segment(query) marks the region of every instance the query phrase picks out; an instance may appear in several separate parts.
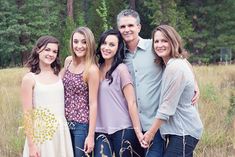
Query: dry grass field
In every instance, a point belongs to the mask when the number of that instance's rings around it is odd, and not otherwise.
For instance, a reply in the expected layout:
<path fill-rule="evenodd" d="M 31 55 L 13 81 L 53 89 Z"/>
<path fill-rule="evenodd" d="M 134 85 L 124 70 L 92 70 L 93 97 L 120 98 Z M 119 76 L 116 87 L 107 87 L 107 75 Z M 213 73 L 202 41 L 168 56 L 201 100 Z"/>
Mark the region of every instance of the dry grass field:
<path fill-rule="evenodd" d="M 20 89 L 21 79 L 24 73 L 25 73 L 25 69 L 18 68 L 14 68 L 12 69 L 6 69 L 0 70 L 0 126 L 1 124 L 0 131 L 0 156 L 3 157 L 17 157 L 21 155 L 22 147 L 24 139 L 23 135 L 23 131 L 19 127 L 22 126 L 22 119 L 20 97 L 20 92 L 19 94 Z"/>
<path fill-rule="evenodd" d="M 194 68 L 200 89 L 200 99 L 198 107 L 204 126 L 204 131 L 203 136 L 197 147 L 194 157 L 235 157 L 234 153 L 235 147 L 235 125 L 233 129 L 235 113 L 235 65 L 222 65 L 220 66 L 194 66 Z M 4 69 L 0 70 L 0 146 L 0 157 L 21 157 L 24 141 L 24 136 L 22 127 L 22 116 L 20 98 L 19 90 L 22 77 L 27 70 L 20 68 L 14 68 L 10 69 Z"/>
<path fill-rule="evenodd" d="M 224 66 L 206 66 L 194 67 L 197 79 L 199 83 L 200 91 L 199 111 L 204 125 L 204 131 L 203 136 L 197 148 L 195 155 L 197 157 L 235 157 L 234 151 L 235 149 L 234 143 L 235 145 L 235 101 L 235 65 L 230 65 Z"/>

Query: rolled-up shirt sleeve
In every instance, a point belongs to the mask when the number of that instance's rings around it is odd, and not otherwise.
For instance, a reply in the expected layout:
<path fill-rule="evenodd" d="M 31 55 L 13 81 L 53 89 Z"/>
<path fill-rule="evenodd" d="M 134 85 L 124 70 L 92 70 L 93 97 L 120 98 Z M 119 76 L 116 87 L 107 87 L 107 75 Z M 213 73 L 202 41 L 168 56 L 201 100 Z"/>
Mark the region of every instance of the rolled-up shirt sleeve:
<path fill-rule="evenodd" d="M 162 82 L 161 94 L 159 107 L 157 111 L 157 113 L 155 117 L 156 118 L 164 120 L 168 120 L 170 116 L 174 115 L 180 99 L 181 95 L 182 94 L 186 84 L 184 72 L 176 67 L 172 67 L 166 67 L 165 71 L 163 75 Z"/>

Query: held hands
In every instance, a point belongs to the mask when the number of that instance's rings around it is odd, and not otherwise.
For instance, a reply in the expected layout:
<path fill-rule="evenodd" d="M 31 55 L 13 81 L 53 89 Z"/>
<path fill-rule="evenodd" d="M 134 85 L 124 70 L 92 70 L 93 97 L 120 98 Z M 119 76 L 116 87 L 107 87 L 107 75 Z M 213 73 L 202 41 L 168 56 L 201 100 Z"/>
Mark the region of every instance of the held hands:
<path fill-rule="evenodd" d="M 86 153 L 91 153 L 93 151 L 94 147 L 94 136 L 90 136 L 88 135 L 85 140 L 84 147 L 85 154 Z"/>
<path fill-rule="evenodd" d="M 142 131 L 139 130 L 134 132 L 136 132 L 136 135 L 139 141 L 140 144 L 141 142 L 144 138 L 144 136 L 142 132 Z"/>
<path fill-rule="evenodd" d="M 147 131 L 143 136 L 143 138 L 140 143 L 143 148 L 147 148 L 151 146 L 150 145 L 152 141 L 153 140 L 155 135 L 151 132 L 149 131 Z"/>

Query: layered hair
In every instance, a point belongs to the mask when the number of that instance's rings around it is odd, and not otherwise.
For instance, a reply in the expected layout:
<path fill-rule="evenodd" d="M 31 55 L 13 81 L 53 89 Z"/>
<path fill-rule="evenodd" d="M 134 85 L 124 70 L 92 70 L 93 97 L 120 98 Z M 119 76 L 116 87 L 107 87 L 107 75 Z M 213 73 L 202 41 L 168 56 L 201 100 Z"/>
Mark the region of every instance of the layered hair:
<path fill-rule="evenodd" d="M 59 42 L 55 37 L 51 36 L 41 36 L 36 42 L 36 43 L 32 50 L 27 62 L 26 63 L 26 67 L 28 67 L 30 68 L 30 72 L 37 74 L 39 74 L 41 71 L 39 64 L 39 53 L 43 51 L 47 46 L 49 43 L 53 43 L 58 45 L 58 50 L 57 55 L 55 60 L 51 65 L 52 70 L 53 68 L 54 74 L 58 75 L 61 69 L 61 65 L 59 55 L 60 47 Z"/>
<path fill-rule="evenodd" d="M 160 31 L 169 43 L 170 47 L 170 57 L 173 58 L 187 58 L 188 56 L 188 55 L 187 51 L 183 48 L 183 44 L 182 40 L 180 36 L 174 28 L 168 25 L 159 25 L 153 30 L 152 35 L 152 41 L 153 39 L 152 45 L 153 51 L 154 49 L 154 40 L 155 42 L 154 36 L 157 31 Z M 161 65 L 164 65 L 163 59 L 160 57 L 155 53 L 157 55 L 156 62 L 157 63 Z"/>
<path fill-rule="evenodd" d="M 86 41 L 86 45 L 85 62 L 85 68 L 83 74 L 83 80 L 86 82 L 88 78 L 88 76 L 89 68 L 90 68 L 92 64 L 96 64 L 95 53 L 95 39 L 93 34 L 91 30 L 87 27 L 79 27 L 72 33 L 70 41 L 70 50 L 74 61 L 77 57 L 73 49 L 73 38 L 75 33 L 78 33 L 84 36 Z"/>
<path fill-rule="evenodd" d="M 125 57 L 124 52 L 124 44 L 123 39 L 119 31 L 114 29 L 110 29 L 102 33 L 102 35 L 100 37 L 97 49 L 96 50 L 96 54 L 98 58 L 98 62 L 100 66 L 101 65 L 105 62 L 105 60 L 102 56 L 101 51 L 101 45 L 104 44 L 105 40 L 106 40 L 107 36 L 112 35 L 116 36 L 118 39 L 118 46 L 116 54 L 114 56 L 113 61 L 111 65 L 111 67 L 107 73 L 105 74 L 105 78 L 111 81 L 108 83 L 111 84 L 113 80 L 112 74 L 113 72 L 119 64 L 123 63 L 124 57 Z"/>
<path fill-rule="evenodd" d="M 134 11 L 136 10 L 128 9 L 124 9 L 126 10 L 122 10 L 117 16 L 117 24 L 119 27 L 119 22 L 121 17 L 125 17 L 130 16 L 134 17 L 136 20 L 137 24 L 140 24 L 140 18 L 138 12 Z"/>

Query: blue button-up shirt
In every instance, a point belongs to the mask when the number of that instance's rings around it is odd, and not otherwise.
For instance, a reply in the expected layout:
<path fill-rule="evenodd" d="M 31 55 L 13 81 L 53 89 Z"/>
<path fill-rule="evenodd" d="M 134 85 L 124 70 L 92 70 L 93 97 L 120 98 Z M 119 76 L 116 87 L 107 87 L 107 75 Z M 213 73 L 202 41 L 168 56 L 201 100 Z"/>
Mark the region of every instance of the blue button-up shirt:
<path fill-rule="evenodd" d="M 136 90 L 136 96 L 139 114 L 140 119 L 143 131 L 147 131 L 149 129 L 153 122 L 155 118 L 159 104 L 160 91 L 160 87 L 162 75 L 162 69 L 159 65 L 154 62 L 156 57 L 154 53 L 152 51 L 152 40 L 148 39 L 143 39 L 139 36 L 139 42 L 137 46 L 136 52 L 132 53 L 127 50 L 126 51 L 126 56 L 125 63 L 128 67 L 128 69 L 133 79 L 135 88 Z"/>

